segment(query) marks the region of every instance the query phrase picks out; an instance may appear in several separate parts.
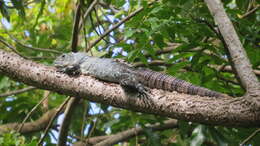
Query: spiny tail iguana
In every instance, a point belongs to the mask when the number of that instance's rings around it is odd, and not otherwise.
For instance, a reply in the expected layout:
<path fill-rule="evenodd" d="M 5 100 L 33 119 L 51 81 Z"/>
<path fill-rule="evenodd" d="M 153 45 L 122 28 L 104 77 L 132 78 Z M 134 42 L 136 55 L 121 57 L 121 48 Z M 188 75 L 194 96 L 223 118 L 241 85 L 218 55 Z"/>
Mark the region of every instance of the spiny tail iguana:
<path fill-rule="evenodd" d="M 89 56 L 86 53 L 80 52 L 76 53 L 70 53 L 64 54 L 56 58 L 54 62 L 54 66 L 61 72 L 65 73 L 69 75 L 75 75 L 82 74 L 89 75 L 101 80 L 117 83 L 124 87 L 131 88 L 136 90 L 140 93 L 146 93 L 147 89 L 145 86 L 152 88 L 163 89 L 163 90 L 174 91 L 187 94 L 204 96 L 217 97 L 224 97 L 228 95 L 220 93 L 201 87 L 195 86 L 190 83 L 165 74 L 153 71 L 148 69 L 138 68 L 134 68 L 122 62 L 115 59 L 101 58 Z"/>

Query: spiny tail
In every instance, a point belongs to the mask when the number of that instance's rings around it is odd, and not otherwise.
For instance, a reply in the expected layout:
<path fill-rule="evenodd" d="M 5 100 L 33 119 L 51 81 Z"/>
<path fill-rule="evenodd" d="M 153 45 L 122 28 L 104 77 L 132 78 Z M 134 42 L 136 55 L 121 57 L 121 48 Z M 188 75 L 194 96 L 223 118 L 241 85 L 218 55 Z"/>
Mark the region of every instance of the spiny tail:
<path fill-rule="evenodd" d="M 185 93 L 187 94 L 204 96 L 217 97 L 222 97 L 226 95 L 201 87 L 200 87 L 193 85 L 190 83 L 183 80 L 178 79 L 172 76 L 167 75 L 162 73 L 157 72 L 147 69 L 138 69 L 137 72 L 141 79 L 140 78 L 141 83 L 151 88 L 155 88 L 160 89 L 171 91 L 176 91 L 181 93 Z"/>

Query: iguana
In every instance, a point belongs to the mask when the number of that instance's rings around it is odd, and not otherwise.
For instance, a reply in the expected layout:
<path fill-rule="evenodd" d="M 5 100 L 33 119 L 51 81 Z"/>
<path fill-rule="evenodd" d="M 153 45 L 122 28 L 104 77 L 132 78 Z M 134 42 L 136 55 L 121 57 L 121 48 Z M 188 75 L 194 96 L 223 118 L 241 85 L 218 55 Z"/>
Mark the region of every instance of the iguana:
<path fill-rule="evenodd" d="M 201 87 L 195 86 L 190 83 L 165 74 L 153 71 L 149 69 L 140 68 L 136 68 L 132 67 L 126 63 L 123 62 L 116 59 L 101 58 L 89 56 L 85 53 L 81 52 L 75 53 L 67 53 L 60 56 L 56 58 L 54 62 L 54 66 L 61 72 L 65 73 L 69 75 L 77 75 L 82 74 L 89 75 L 101 80 L 117 83 L 124 87 L 134 89 L 143 94 L 147 93 L 147 87 L 161 89 L 169 91 L 175 91 L 188 94 L 195 95 L 214 97 L 224 97 L 227 95 L 220 93 Z"/>

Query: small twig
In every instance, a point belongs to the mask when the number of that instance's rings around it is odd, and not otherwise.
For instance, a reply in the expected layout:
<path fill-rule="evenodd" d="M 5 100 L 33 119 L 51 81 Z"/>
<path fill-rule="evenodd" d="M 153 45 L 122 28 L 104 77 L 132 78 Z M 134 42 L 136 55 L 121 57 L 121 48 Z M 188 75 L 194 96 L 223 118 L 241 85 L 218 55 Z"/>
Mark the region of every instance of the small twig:
<path fill-rule="evenodd" d="M 118 13 L 119 11 L 119 9 L 118 9 L 114 6 L 110 4 L 108 4 L 103 1 L 99 1 L 99 5 L 100 5 L 104 8 L 109 9 L 114 13 Z"/>
<path fill-rule="evenodd" d="M 48 56 L 44 56 L 40 57 L 34 56 L 28 56 L 27 58 L 30 60 L 39 60 L 46 59 L 44 60 L 49 59 L 54 59 L 56 57 Z"/>
<path fill-rule="evenodd" d="M 170 44 L 169 42 L 168 46 L 162 49 L 158 50 L 155 52 L 155 56 L 158 56 L 164 54 L 170 53 L 182 44 L 176 43 L 172 43 Z M 143 55 L 147 58 L 153 56 L 150 54 L 146 53 Z"/>
<path fill-rule="evenodd" d="M 58 141 L 58 140 L 55 134 L 51 131 L 50 134 L 54 140 L 54 141 Z"/>
<path fill-rule="evenodd" d="M 44 48 L 39 48 L 33 47 L 26 45 L 19 41 L 13 36 L 7 32 L 7 33 L 12 40 L 13 40 L 19 45 L 23 47 L 38 51 L 51 52 L 52 53 L 61 54 L 61 52 L 55 50 Z"/>
<path fill-rule="evenodd" d="M 76 97 L 72 97 L 69 101 L 67 105 L 64 113 L 64 117 L 59 133 L 58 143 L 57 146 L 62 146 L 66 145 L 68 133 L 70 122 L 71 124 L 71 119 L 73 115 L 73 112 L 76 107 L 77 103 L 78 105 L 79 100 L 80 99 Z"/>
<path fill-rule="evenodd" d="M 21 124 L 18 130 L 19 133 L 23 127 L 24 124 L 28 119 L 31 115 L 38 107 L 44 100 L 48 98 L 48 96 L 44 96 L 46 97 L 43 97 L 39 103 L 34 106 L 24 119 Z"/>
<path fill-rule="evenodd" d="M 2 43 L 9 48 L 18 55 L 23 58 L 28 59 L 28 57 L 24 56 L 19 52 L 17 51 L 15 47 L 11 45 L 4 41 L 2 37 L 0 37 L 0 42 Z"/>
<path fill-rule="evenodd" d="M 21 89 L 13 91 L 12 91 L 5 93 L 0 94 L 0 97 L 4 97 L 18 94 L 26 92 L 37 88 L 35 87 L 28 87 L 26 88 Z"/>
<path fill-rule="evenodd" d="M 166 61 L 158 60 L 154 60 L 150 62 L 149 62 L 146 64 L 145 64 L 142 62 L 137 62 L 132 65 L 135 67 L 143 67 L 147 65 L 156 66 L 170 66 L 174 64 L 168 63 L 164 62 Z"/>
<path fill-rule="evenodd" d="M 86 36 L 87 32 L 86 34 L 86 29 L 87 28 L 83 27 L 83 31 L 85 44 L 85 48 L 87 48 L 88 44 L 89 44 L 87 38 L 87 34 Z M 83 21 L 83 25 L 85 26 L 85 21 Z M 90 51 L 90 52 L 93 57 L 92 51 Z M 87 52 L 90 50 L 85 50 Z M 83 16 L 82 15 L 82 17 L 83 17 Z"/>
<path fill-rule="evenodd" d="M 71 48 L 72 52 L 77 52 L 78 37 L 79 31 L 80 31 L 79 26 L 81 15 L 81 6 L 80 8 L 81 2 L 78 2 L 77 6 L 76 7 L 76 12 L 74 20 L 73 28 L 72 33 L 72 37 L 71 41 L 72 40 L 71 44 Z"/>
<path fill-rule="evenodd" d="M 44 129 L 47 125 L 52 116 L 55 114 L 56 110 L 57 109 L 51 109 L 43 114 L 42 116 L 37 119 L 33 121 L 24 123 L 24 125 L 20 132 L 20 134 L 30 134 L 34 132 L 38 132 L 44 130 Z M 12 123 L 2 124 L 0 126 L 0 135 L 2 135 L 4 133 L 9 133 L 11 131 L 16 131 L 17 133 L 17 130 L 21 123 L 18 123 L 14 122 L 16 123 Z M 56 126 L 57 127 L 52 127 L 54 128 L 58 127 Z"/>
<path fill-rule="evenodd" d="M 25 59 L 32 60 L 48 59 L 52 59 L 54 58 L 50 56 L 42 57 L 28 56 L 26 56 L 22 55 L 21 53 L 17 51 L 15 47 L 9 44 L 5 41 L 4 41 L 2 37 L 0 37 L 0 42 L 1 42 L 6 46 L 11 49 L 11 50 L 17 54 L 21 57 Z M 43 48 L 39 48 L 37 49 L 41 49 Z M 35 47 L 34 49 L 36 49 Z M 31 48 L 32 50 L 32 47 Z"/>
<path fill-rule="evenodd" d="M 221 76 L 217 76 L 220 80 L 231 83 L 235 85 L 241 85 L 237 82 L 229 79 L 225 79 L 227 78 Z"/>
<path fill-rule="evenodd" d="M 100 10 L 102 14 L 106 19 L 106 21 L 107 21 L 111 24 L 113 24 L 113 22 L 107 15 L 107 13 L 106 15 L 102 9 L 100 9 Z"/>
<path fill-rule="evenodd" d="M 90 14 L 91 11 L 97 3 L 98 1 L 99 0 L 94 0 L 88 8 L 82 17 L 80 22 L 79 23 L 79 29 L 81 29 L 83 27 L 84 36 L 85 44 L 86 49 L 87 48 L 88 42 L 86 36 L 86 30 L 83 26 L 84 24 L 85 26 L 85 21 L 86 17 Z M 87 52 L 91 49 L 87 49 L 85 50 Z M 90 53 L 92 54 L 91 50 Z"/>
<path fill-rule="evenodd" d="M 98 14 L 96 8 L 94 8 L 94 11 L 97 21 L 99 27 L 100 26 L 104 29 L 102 30 L 105 30 L 105 28 L 99 19 Z M 101 32 L 100 28 L 98 27 L 99 31 L 99 36 L 101 33 Z M 114 36 L 110 35 L 108 36 L 111 37 L 114 39 L 115 39 Z"/>
<path fill-rule="evenodd" d="M 111 32 L 116 29 L 124 23 L 129 20 L 140 12 L 145 8 L 142 7 L 138 9 L 126 17 L 124 18 L 119 22 L 113 26 L 112 27 L 112 28 L 107 30 L 96 40 L 91 44 L 90 45 L 86 50 L 88 50 L 97 44 L 106 36 Z M 152 1 L 149 5 L 153 4 L 153 3 Z"/>
<path fill-rule="evenodd" d="M 260 6 L 260 5 L 258 5 L 252 9 L 244 14 L 240 17 L 242 19 L 248 16 L 256 11 Z"/>
<path fill-rule="evenodd" d="M 94 131 L 98 122 L 98 120 L 99 118 L 100 117 L 98 116 L 96 120 L 95 122 L 94 120 L 94 123 L 87 136 L 88 139 Z M 100 107 L 98 114 L 98 115 L 100 115 L 101 111 L 101 109 Z M 91 106 L 91 108 L 92 108 L 92 107 Z"/>
<path fill-rule="evenodd" d="M 252 134 L 243 141 L 240 145 L 241 146 L 245 145 L 248 141 L 254 137 L 259 131 L 260 133 L 260 128 L 256 130 L 252 133 Z"/>
<path fill-rule="evenodd" d="M 49 102 L 48 97 L 47 99 L 43 101 L 42 106 L 43 107 L 41 107 L 43 111 L 47 111 L 49 108 Z M 45 90 L 43 94 L 43 97 L 49 96 L 50 92 L 49 90 Z"/>
<path fill-rule="evenodd" d="M 87 119 L 88 114 L 87 116 L 88 111 L 88 109 L 87 111 L 88 106 L 86 102 L 84 102 L 83 105 L 83 112 L 84 110 L 83 115 L 81 129 L 81 136 L 80 136 L 83 140 L 84 135 L 84 131 L 86 123 L 85 125 L 85 123 Z"/>
<path fill-rule="evenodd" d="M 92 26 L 94 30 L 95 30 L 98 35 L 102 34 L 101 33 L 101 28 L 100 30 L 99 25 L 104 29 L 103 25 L 101 24 L 99 19 L 98 16 L 96 9 L 95 7 L 94 9 L 93 9 L 96 17 L 97 23 L 98 24 L 97 27 L 98 30 L 95 29 L 95 26 L 92 20 L 91 23 L 92 21 Z M 93 21 L 92 15 L 90 15 L 90 19 L 92 19 Z"/>
<path fill-rule="evenodd" d="M 83 23 L 92 10 L 96 4 L 97 4 L 98 0 L 94 0 L 90 5 L 86 11 L 83 16 L 83 20 L 82 18 L 79 25 L 79 29 L 81 29 L 83 25 Z"/>
<path fill-rule="evenodd" d="M 194 20 L 200 23 L 203 23 L 207 25 L 219 38 L 221 36 L 218 30 L 214 28 L 214 25 L 205 20 L 204 20 L 197 18 L 193 18 Z"/>
<path fill-rule="evenodd" d="M 95 142 L 95 146 L 100 146 L 113 145 L 119 142 L 125 141 L 128 140 L 133 137 L 136 136 L 143 134 L 145 130 L 149 128 L 150 130 L 155 131 L 161 131 L 172 128 L 177 128 L 178 126 L 177 120 L 173 119 L 169 119 L 171 120 L 165 120 L 163 124 L 155 123 L 157 124 L 149 125 L 150 124 L 145 125 L 146 128 L 137 127 L 133 128 L 110 135 L 109 137 L 100 142 L 96 143 Z M 87 143 L 87 140 L 86 141 Z"/>
<path fill-rule="evenodd" d="M 100 36 L 101 32 L 98 26 L 97 26 L 99 30 L 99 32 L 97 31 L 93 22 L 94 21 L 92 17 L 92 15 L 90 15 L 90 19 L 93 30 L 95 31 L 98 36 Z M 104 41 L 108 43 L 110 42 L 108 41 L 107 41 L 104 37 L 103 39 Z"/>
<path fill-rule="evenodd" d="M 66 98 L 66 99 L 59 107 L 56 111 L 55 115 L 52 117 L 47 126 L 41 139 L 39 140 L 38 145 L 41 145 L 44 139 L 47 135 L 47 133 L 49 130 L 53 122 L 65 106 L 67 103 L 71 98 L 72 97 L 70 97 Z"/>
<path fill-rule="evenodd" d="M 219 70 L 221 71 L 230 72 L 234 73 L 234 72 L 231 67 L 232 66 L 226 66 L 222 69 Z M 253 72 L 258 76 L 260 76 L 260 70 L 256 69 L 254 69 Z"/>

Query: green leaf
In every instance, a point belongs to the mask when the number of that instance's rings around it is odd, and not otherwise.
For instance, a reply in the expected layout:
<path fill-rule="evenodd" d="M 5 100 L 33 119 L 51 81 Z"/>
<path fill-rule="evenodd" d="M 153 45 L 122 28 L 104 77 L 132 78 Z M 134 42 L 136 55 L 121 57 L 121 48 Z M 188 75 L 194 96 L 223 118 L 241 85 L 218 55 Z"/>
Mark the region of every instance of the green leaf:
<path fill-rule="evenodd" d="M 215 141 L 216 139 L 216 141 L 218 145 L 219 146 L 228 146 L 228 143 L 225 141 L 227 141 L 225 137 L 213 127 L 208 129 L 210 130 L 209 131 L 212 136 Z"/>
<path fill-rule="evenodd" d="M 236 4 L 239 8 L 240 9 L 246 9 L 247 8 L 250 1 L 244 0 L 236 0 L 236 2 L 235 0 Z"/>
<path fill-rule="evenodd" d="M 0 3 L 0 9 L 1 13 L 3 16 L 4 17 L 9 21 L 10 21 L 10 16 L 7 8 L 4 2 L 1 0 Z"/>
<path fill-rule="evenodd" d="M 11 0 L 11 1 L 13 5 L 16 9 L 17 10 L 19 15 L 24 19 L 25 19 L 25 12 L 23 4 L 23 1 L 21 0 Z"/>
<path fill-rule="evenodd" d="M 0 91 L 1 89 L 9 87 L 11 84 L 9 78 L 5 76 L 1 76 L 3 77 L 0 76 Z"/>
<path fill-rule="evenodd" d="M 173 75 L 177 73 L 177 72 L 188 64 L 190 63 L 188 62 L 179 62 L 181 63 L 177 63 L 173 65 L 173 66 L 168 69 L 168 72 Z"/>
<path fill-rule="evenodd" d="M 159 45 L 159 48 L 162 48 L 167 46 L 164 42 L 163 37 L 164 36 L 158 33 L 155 33 L 153 36 L 155 42 L 158 47 Z"/>
<path fill-rule="evenodd" d="M 190 145 L 193 146 L 198 146 L 202 145 L 203 141 L 204 143 L 205 137 L 204 132 L 205 128 L 206 127 L 202 125 L 198 125 L 193 131 L 192 133 L 192 137 Z"/>

